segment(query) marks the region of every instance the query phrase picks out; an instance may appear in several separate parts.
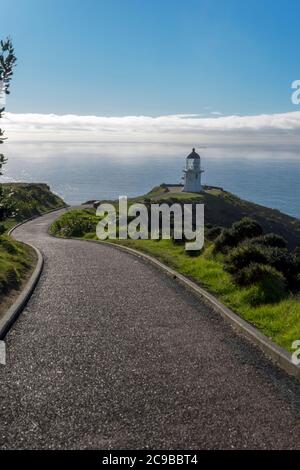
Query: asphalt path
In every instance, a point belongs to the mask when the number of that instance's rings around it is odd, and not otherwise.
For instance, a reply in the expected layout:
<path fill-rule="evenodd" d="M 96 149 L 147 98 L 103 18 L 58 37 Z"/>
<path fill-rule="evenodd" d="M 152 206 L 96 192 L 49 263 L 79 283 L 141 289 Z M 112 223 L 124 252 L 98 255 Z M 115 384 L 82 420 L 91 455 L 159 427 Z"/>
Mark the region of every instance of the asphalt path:
<path fill-rule="evenodd" d="M 33 244 L 41 250 L 45 258 L 45 267 L 38 285 L 24 311 L 6 337 L 8 362 L 6 366 L 0 366 L 0 449 L 146 449 L 231 449 L 235 448 L 300 449 L 300 384 L 270 363 L 260 351 L 232 329 L 221 317 L 158 269 L 137 258 L 106 245 L 72 240 L 56 239 L 47 234 L 48 226 L 59 214 L 52 213 L 20 226 L 13 234 L 17 239 Z"/>

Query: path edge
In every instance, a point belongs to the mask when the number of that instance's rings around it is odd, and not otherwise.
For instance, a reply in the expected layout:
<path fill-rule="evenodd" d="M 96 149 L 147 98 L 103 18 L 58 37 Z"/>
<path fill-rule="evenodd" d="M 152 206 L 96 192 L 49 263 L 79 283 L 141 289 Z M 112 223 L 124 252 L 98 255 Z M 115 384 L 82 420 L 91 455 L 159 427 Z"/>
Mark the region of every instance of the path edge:
<path fill-rule="evenodd" d="M 215 296 L 208 292 L 193 281 L 166 265 L 162 262 L 151 256 L 135 249 L 118 244 L 99 240 L 81 240 L 108 245 L 131 254 L 144 260 L 154 265 L 191 291 L 203 300 L 226 320 L 230 323 L 232 327 L 261 349 L 265 355 L 288 374 L 300 379 L 300 367 L 293 363 L 291 359 L 291 355 L 283 348 L 277 345 L 255 327 L 242 318 L 220 302 Z"/>
<path fill-rule="evenodd" d="M 35 267 L 30 277 L 25 286 L 15 301 L 6 312 L 0 320 L 0 340 L 3 340 L 10 329 L 21 313 L 25 307 L 35 288 L 38 282 L 40 277 L 43 270 L 44 263 L 44 259 L 42 254 L 40 250 L 30 243 L 21 242 L 33 249 L 36 254 L 37 258 L 37 262 Z M 7 235 L 14 238 L 12 235 L 13 231 L 22 225 L 30 221 L 43 216 L 44 215 L 66 208 L 63 205 L 63 207 L 52 209 L 49 211 L 29 218 L 19 223 L 14 226 L 8 231 Z"/>

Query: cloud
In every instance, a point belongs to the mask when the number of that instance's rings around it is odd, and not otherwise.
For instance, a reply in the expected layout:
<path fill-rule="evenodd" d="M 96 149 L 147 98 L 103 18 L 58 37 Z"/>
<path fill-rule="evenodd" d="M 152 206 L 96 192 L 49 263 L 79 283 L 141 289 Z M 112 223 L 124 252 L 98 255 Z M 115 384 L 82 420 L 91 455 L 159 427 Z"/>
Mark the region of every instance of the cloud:
<path fill-rule="evenodd" d="M 119 117 L 42 114 L 22 114 L 6 113 L 1 123 L 10 141 L 58 141 L 103 142 L 107 141 L 120 142 L 191 142 L 225 144 L 231 143 L 236 144 L 273 144 L 277 143 L 300 144 L 300 111 L 283 113 L 252 115 L 245 116 L 235 115 L 226 116 L 215 113 L 212 117 L 204 117 L 198 114 L 187 114 L 169 115 L 153 117 L 149 116 L 123 116 Z"/>

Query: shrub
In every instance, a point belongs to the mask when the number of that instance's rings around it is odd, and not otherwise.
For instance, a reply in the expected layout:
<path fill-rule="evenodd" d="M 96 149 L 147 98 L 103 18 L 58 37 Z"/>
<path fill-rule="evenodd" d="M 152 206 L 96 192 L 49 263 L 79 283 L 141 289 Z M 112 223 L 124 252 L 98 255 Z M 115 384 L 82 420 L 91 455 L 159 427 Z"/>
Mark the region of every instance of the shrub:
<path fill-rule="evenodd" d="M 208 240 L 213 241 L 221 234 L 222 230 L 222 228 L 218 226 L 212 226 L 212 227 L 207 229 L 206 233 L 206 237 Z"/>
<path fill-rule="evenodd" d="M 278 248 L 270 248 L 266 250 L 268 259 L 268 264 L 284 275 L 288 281 L 288 282 L 291 287 L 296 283 L 297 271 L 298 273 L 296 258 L 285 248 Z"/>
<path fill-rule="evenodd" d="M 300 259 L 300 246 L 298 246 L 294 249 L 293 253 L 296 257 Z"/>
<path fill-rule="evenodd" d="M 253 240 L 247 240 L 231 251 L 231 252 L 225 259 L 225 269 L 229 272 L 233 274 L 253 263 L 257 263 L 272 267 L 283 274 L 290 287 L 295 287 L 298 283 L 297 278 L 298 270 L 295 256 L 285 248 L 272 247 L 268 247 L 258 244 L 254 244 Z"/>
<path fill-rule="evenodd" d="M 68 237 L 78 237 L 82 236 L 86 233 L 95 232 L 96 228 L 97 220 L 92 216 L 88 214 L 83 214 L 80 211 L 72 213 L 67 213 L 53 223 L 51 227 L 51 233 L 56 235 Z"/>
<path fill-rule="evenodd" d="M 264 235 L 257 237 L 251 239 L 251 243 L 258 244 L 262 246 L 268 247 L 281 248 L 286 248 L 287 246 L 287 241 L 282 237 L 274 233 L 269 233 Z"/>
<path fill-rule="evenodd" d="M 228 248 L 236 246 L 238 244 L 238 240 L 237 236 L 233 230 L 231 229 L 223 229 L 219 236 L 215 239 L 215 244 L 214 251 L 219 252 L 226 253 L 228 249 Z"/>
<path fill-rule="evenodd" d="M 270 274 L 270 277 L 279 278 L 286 284 L 286 280 L 282 274 L 272 267 L 264 264 L 256 263 L 251 263 L 250 265 L 243 268 L 239 270 L 234 273 L 234 278 L 236 282 L 240 285 L 246 286 L 249 285 L 254 284 L 263 280 Z"/>
<path fill-rule="evenodd" d="M 243 301 L 253 307 L 260 306 L 258 305 L 265 304 L 275 303 L 279 302 L 285 298 L 287 294 L 285 290 L 276 290 L 272 284 L 268 280 L 265 282 L 251 285 L 243 296 Z"/>
<path fill-rule="evenodd" d="M 234 279 L 236 283 L 242 286 L 252 285 L 254 286 L 248 293 L 249 298 L 246 299 L 253 305 L 263 303 L 271 303 L 278 302 L 286 296 L 286 287 L 287 285 L 285 277 L 275 269 L 270 266 L 256 263 L 253 263 L 234 274 Z"/>
<path fill-rule="evenodd" d="M 236 222 L 232 225 L 232 229 L 236 234 L 239 239 L 240 240 L 244 240 L 244 239 L 256 237 L 262 235 L 263 231 L 263 230 L 259 223 L 252 219 L 248 217 L 243 217 L 240 221 Z"/>
<path fill-rule="evenodd" d="M 252 263 L 268 264 L 268 257 L 263 248 L 258 245 L 254 245 L 249 243 L 244 243 L 232 250 L 230 254 L 226 257 L 225 262 L 225 268 L 228 272 L 233 273 L 248 266 Z"/>
<path fill-rule="evenodd" d="M 244 240 L 249 239 L 260 236 L 263 232 L 262 227 L 255 221 L 250 218 L 245 217 L 239 221 L 234 223 L 231 229 L 223 229 L 220 235 L 216 238 L 215 243 L 215 251 L 225 253 L 228 251 L 228 248 L 236 246 Z"/>
<path fill-rule="evenodd" d="M 300 247 L 298 247 L 293 251 L 292 255 L 294 260 L 296 272 L 299 273 L 300 273 Z"/>

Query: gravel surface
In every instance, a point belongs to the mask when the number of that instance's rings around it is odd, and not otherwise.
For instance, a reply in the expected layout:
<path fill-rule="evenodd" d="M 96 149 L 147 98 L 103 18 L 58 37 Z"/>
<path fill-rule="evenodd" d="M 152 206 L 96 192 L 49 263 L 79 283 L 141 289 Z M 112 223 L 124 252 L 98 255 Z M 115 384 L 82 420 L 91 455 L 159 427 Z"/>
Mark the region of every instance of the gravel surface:
<path fill-rule="evenodd" d="M 259 448 L 300 448 L 300 384 L 269 363 L 258 349 L 236 334 L 218 315 L 171 279 L 154 267 L 112 247 L 79 241 L 56 239 L 47 235 L 48 224 L 58 216 L 56 212 L 21 226 L 14 232 L 17 239 L 30 242 L 41 249 L 45 257 L 45 268 L 39 283 L 25 310 L 6 338 L 8 359 L 7 366 L 0 366 L 0 448 L 7 449 L 41 448 L 50 449 L 120 448 L 125 449 L 153 448 L 160 449 Z"/>

